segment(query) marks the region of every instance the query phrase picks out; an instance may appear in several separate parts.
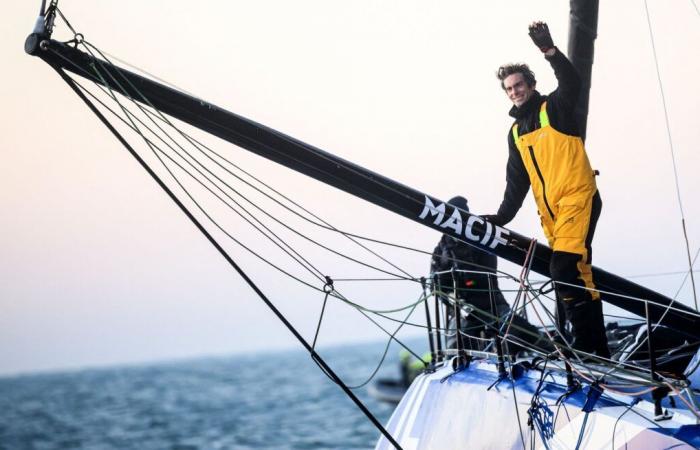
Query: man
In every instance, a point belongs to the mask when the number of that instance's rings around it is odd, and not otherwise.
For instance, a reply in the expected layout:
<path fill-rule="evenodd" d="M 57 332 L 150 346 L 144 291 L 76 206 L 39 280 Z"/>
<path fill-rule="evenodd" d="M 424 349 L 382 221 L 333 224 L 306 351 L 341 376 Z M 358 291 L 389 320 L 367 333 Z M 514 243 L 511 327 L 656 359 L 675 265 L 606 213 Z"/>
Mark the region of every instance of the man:
<path fill-rule="evenodd" d="M 553 251 L 550 268 L 558 300 L 563 302 L 566 317 L 571 324 L 575 349 L 609 358 L 600 296 L 593 282 L 591 268 L 591 244 L 602 203 L 591 166 L 576 124 L 574 112 L 581 86 L 581 81 L 574 67 L 554 45 L 546 23 L 536 22 L 529 26 L 529 35 L 553 68 L 558 82 L 557 89 L 545 97 L 536 90 L 536 82 L 533 72 L 524 64 L 511 64 L 500 67 L 497 76 L 506 94 L 513 104 L 509 114 L 516 120 L 508 133 L 509 154 L 504 197 L 497 214 L 484 217 L 496 225 L 504 225 L 511 221 L 520 208 L 531 185 L 544 232 Z"/>
<path fill-rule="evenodd" d="M 481 331 L 494 332 L 499 323 L 493 316 L 500 318 L 500 324 L 511 319 L 511 309 L 498 285 L 497 273 L 497 257 L 491 254 L 444 234 L 435 248 L 431 260 L 430 273 L 436 276 L 443 293 L 453 292 L 456 284 L 456 297 L 475 308 L 461 325 L 462 330 L 468 337 L 466 347 L 476 350 L 483 350 L 480 340 L 473 341 L 470 337 L 480 337 Z M 509 330 L 509 349 L 512 354 L 531 346 L 540 351 L 550 351 L 554 349 L 540 331 L 525 319 L 516 315 Z M 465 211 L 469 211 L 468 202 L 464 197 L 458 196 L 451 199 L 448 203 Z M 450 323 L 454 311 L 448 307 L 448 328 L 456 326 Z M 456 347 L 453 339 L 447 342 L 447 347 Z"/>

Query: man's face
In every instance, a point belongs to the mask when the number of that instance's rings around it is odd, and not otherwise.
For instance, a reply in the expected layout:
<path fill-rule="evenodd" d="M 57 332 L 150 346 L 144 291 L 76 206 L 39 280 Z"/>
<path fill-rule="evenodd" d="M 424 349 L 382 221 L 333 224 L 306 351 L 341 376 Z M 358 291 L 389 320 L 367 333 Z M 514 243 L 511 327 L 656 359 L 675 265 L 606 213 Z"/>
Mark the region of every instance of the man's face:
<path fill-rule="evenodd" d="M 509 98 L 516 107 L 520 107 L 529 100 L 535 90 L 535 85 L 529 87 L 522 73 L 515 73 L 510 75 L 503 80 L 504 89 Z"/>

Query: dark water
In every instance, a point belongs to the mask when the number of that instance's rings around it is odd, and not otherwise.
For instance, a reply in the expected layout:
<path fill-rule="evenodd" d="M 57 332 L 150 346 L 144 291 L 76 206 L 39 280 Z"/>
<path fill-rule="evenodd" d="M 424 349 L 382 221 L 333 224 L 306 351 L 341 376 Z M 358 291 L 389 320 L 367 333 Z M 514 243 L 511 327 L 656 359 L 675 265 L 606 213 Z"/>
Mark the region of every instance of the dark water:
<path fill-rule="evenodd" d="M 321 372 L 305 353 L 298 351 L 283 352 L 138 366 L 0 378 L 0 449 L 54 449 L 58 448 L 99 449 L 338 449 L 372 448 L 380 434 L 348 397 Z M 383 350 L 383 344 L 366 344 L 319 351 L 336 373 L 349 384 L 362 382 L 372 373 Z M 363 388 L 354 391 L 382 423 L 386 423 L 394 406 L 374 401 Z M 392 348 L 379 376 L 397 376 L 396 349 Z"/>

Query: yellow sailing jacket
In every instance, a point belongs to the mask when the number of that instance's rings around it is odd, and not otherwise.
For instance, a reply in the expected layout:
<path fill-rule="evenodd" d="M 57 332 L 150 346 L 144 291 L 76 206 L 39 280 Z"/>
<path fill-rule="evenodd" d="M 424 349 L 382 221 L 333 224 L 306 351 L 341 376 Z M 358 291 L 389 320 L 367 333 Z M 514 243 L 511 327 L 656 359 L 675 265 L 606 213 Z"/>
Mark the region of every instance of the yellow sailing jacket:
<path fill-rule="evenodd" d="M 581 137 L 567 135 L 553 128 L 550 124 L 545 101 L 541 104 L 539 116 L 540 128 L 519 137 L 517 123 L 513 125 L 512 132 L 515 143 L 527 172 L 540 215 L 548 234 L 552 233 L 561 209 L 567 206 L 576 206 L 584 210 L 597 189 L 593 171 L 587 156 Z"/>

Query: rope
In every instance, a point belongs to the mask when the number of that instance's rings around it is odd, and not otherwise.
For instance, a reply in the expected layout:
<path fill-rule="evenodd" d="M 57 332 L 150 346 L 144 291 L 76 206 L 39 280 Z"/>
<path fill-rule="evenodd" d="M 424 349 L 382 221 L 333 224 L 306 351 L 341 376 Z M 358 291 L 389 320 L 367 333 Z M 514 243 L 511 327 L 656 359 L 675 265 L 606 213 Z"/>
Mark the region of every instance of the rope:
<path fill-rule="evenodd" d="M 323 288 L 323 290 L 325 293 L 322 307 L 320 315 L 312 345 L 311 347 L 315 350 L 315 347 L 320 329 L 324 314 L 329 294 L 334 290 L 333 284 L 333 280 L 328 276 L 326 276 L 326 283 Z"/>
<path fill-rule="evenodd" d="M 246 282 L 295 336 L 298 340 L 312 355 L 315 361 L 321 365 L 325 373 L 329 374 L 358 407 L 384 436 L 397 448 L 402 448 L 376 418 L 342 381 L 323 360 L 308 344 L 303 338 L 240 267 L 235 262 L 206 229 L 189 211 L 185 206 L 135 151 L 119 133 L 106 119 L 72 81 L 60 68 L 56 70 L 66 82 L 81 98 L 88 106 L 137 160 L 142 166 L 203 234 Z M 157 157 L 156 152 L 152 150 Z"/>
<path fill-rule="evenodd" d="M 217 178 L 221 182 L 236 193 L 273 220 L 277 222 L 281 225 L 298 235 L 328 251 L 356 263 L 360 264 L 378 271 L 384 273 L 395 276 L 398 278 L 403 278 L 399 275 L 393 274 L 389 272 L 379 268 L 355 259 L 348 256 L 343 253 L 334 250 L 328 247 L 323 245 L 307 236 L 288 226 L 288 225 L 274 217 L 270 214 L 259 207 L 252 202 L 218 177 L 207 169 L 202 164 L 202 167 Z M 148 99 L 143 96 L 131 83 L 129 83 L 130 87 L 139 93 L 143 100 L 147 103 L 155 110 L 148 100 Z M 200 180 L 187 171 L 178 164 L 178 166 L 187 173 L 194 179 L 201 184 L 211 192 L 211 190 L 207 188 L 204 184 L 200 182 Z M 233 201 L 238 206 L 248 213 L 252 218 L 253 216 L 238 203 L 227 195 L 227 197 Z M 86 44 L 95 49 L 100 55 L 104 57 L 104 56 L 100 50 L 96 48 L 91 44 L 86 42 Z M 217 195 L 212 192 L 216 197 L 226 205 L 230 207 L 230 205 L 226 203 L 226 201 L 222 199 Z M 142 107 L 132 99 L 130 99 L 137 107 L 143 111 Z M 120 87 L 120 89 L 125 90 L 121 86 L 117 80 L 112 77 L 112 78 Z M 168 121 L 167 123 L 176 130 L 179 129 Z M 210 182 L 213 183 L 206 175 L 202 175 Z M 314 268 L 318 274 L 322 273 L 318 269 Z M 163 133 L 168 134 L 159 127 L 158 127 Z M 175 142 L 173 138 L 168 135 L 169 138 Z M 264 225 L 258 220 L 258 221 L 264 228 Z M 181 186 L 184 191 L 186 189 Z M 189 153 L 188 156 L 192 157 Z M 92 52 L 89 53 L 92 55 Z M 125 78 L 127 81 L 129 80 Z M 201 171 L 199 171 L 201 175 Z M 172 175 L 174 178 L 176 177 Z M 322 278 L 316 277 L 320 279 Z"/>
<path fill-rule="evenodd" d="M 191 199 L 212 223 L 236 243 L 266 263 L 270 265 L 291 278 L 315 290 L 320 290 L 320 289 L 305 282 L 277 266 L 258 254 L 231 235 L 203 210 L 195 200 L 190 196 Z M 375 321 L 368 316 L 365 312 L 361 310 L 363 307 L 337 295 L 336 297 L 356 308 L 363 315 L 367 318 L 376 326 L 386 334 L 393 340 L 413 354 L 416 355 L 413 351 L 400 341 L 394 336 Z M 149 146 L 154 144 L 144 136 L 132 122 L 131 127 L 133 129 L 146 141 Z M 127 111 L 116 98 L 112 92 L 111 95 L 113 100 L 118 103 L 121 108 Z M 170 170 L 165 166 L 173 178 L 180 184 Z M 409 305 L 398 310 L 404 310 L 414 305 Z M 188 193 L 184 186 L 180 185 L 183 190 Z M 382 317 L 392 320 L 394 320 L 387 317 L 383 316 Z M 116 114 L 113 110 L 109 110 L 114 114 Z M 162 162 L 156 153 L 156 157 Z M 370 312 L 376 313 L 370 309 Z M 421 302 L 419 300 L 416 304 Z"/>
<path fill-rule="evenodd" d="M 691 260 L 691 255 L 690 246 L 687 234 L 685 216 L 682 201 L 679 182 L 679 178 L 676 165 L 675 155 L 666 101 L 659 66 L 655 45 L 653 32 L 647 0 L 644 0 L 644 2 L 652 49 L 662 102 L 671 158 L 673 169 L 678 202 L 681 215 L 681 221 L 689 267 L 689 272 L 691 279 L 692 290 L 696 310 L 698 310 L 698 303 L 693 272 L 693 264 Z"/>

